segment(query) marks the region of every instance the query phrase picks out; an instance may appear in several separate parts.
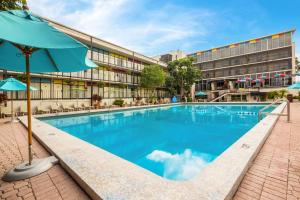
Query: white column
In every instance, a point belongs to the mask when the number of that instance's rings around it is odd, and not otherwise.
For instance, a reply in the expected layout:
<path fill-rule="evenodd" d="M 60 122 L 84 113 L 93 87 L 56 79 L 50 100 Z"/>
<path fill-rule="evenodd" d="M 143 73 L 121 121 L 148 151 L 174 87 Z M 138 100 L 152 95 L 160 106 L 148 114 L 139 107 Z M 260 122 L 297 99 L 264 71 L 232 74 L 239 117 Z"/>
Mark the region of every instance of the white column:
<path fill-rule="evenodd" d="M 217 89 L 216 84 L 216 82 L 211 82 L 211 90 L 213 91 Z"/>
<path fill-rule="evenodd" d="M 195 95 L 195 82 L 191 87 L 190 93 L 192 98 L 192 101 L 194 101 Z"/>

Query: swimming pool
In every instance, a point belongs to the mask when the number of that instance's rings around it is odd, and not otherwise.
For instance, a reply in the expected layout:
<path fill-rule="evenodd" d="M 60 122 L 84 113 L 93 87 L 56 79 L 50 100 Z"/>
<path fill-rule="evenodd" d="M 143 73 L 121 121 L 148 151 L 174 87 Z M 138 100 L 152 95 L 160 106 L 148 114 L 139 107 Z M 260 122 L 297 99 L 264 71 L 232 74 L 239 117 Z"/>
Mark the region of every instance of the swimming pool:
<path fill-rule="evenodd" d="M 257 112 L 265 105 L 228 105 L 219 104 L 215 105 L 185 105 L 171 106 L 134 110 L 129 110 L 120 112 L 98 113 L 87 115 L 81 115 L 63 116 L 46 118 L 40 119 L 66 132 L 112 153 L 140 166 L 162 177 L 173 180 L 188 180 L 192 178 L 250 129 L 257 123 Z"/>

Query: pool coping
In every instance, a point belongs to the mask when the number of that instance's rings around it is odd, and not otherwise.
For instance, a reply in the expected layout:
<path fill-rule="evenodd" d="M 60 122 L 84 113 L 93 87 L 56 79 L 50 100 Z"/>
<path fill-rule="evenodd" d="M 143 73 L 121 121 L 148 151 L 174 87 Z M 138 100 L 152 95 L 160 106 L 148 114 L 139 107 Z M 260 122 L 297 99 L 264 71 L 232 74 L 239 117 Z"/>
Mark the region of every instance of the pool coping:
<path fill-rule="evenodd" d="M 233 144 L 194 178 L 188 181 L 173 181 L 167 180 L 149 171 L 93 145 L 66 133 L 33 117 L 33 123 L 32 128 L 34 136 L 48 151 L 59 159 L 62 166 L 78 183 L 93 199 L 212 199 L 216 200 L 220 199 L 231 199 L 248 168 L 250 164 L 256 156 L 280 116 L 273 115 L 269 115 L 257 124 L 243 136 Z M 272 113 L 282 113 L 287 103 L 282 103 L 273 110 Z M 110 110 L 111 111 L 118 111 L 132 109 L 138 109 L 149 108 L 149 106 L 140 107 L 133 107 Z M 27 117 L 20 117 L 21 122 L 26 126 L 27 122 Z M 163 106 L 181 105 L 179 104 L 164 104 Z M 210 104 L 205 102 L 196 104 Z M 108 112 L 106 109 L 101 112 Z M 160 105 L 150 107 L 160 107 Z M 50 116 L 59 116 L 57 115 L 47 115 Z M 246 104 L 238 102 L 237 104 Z"/>

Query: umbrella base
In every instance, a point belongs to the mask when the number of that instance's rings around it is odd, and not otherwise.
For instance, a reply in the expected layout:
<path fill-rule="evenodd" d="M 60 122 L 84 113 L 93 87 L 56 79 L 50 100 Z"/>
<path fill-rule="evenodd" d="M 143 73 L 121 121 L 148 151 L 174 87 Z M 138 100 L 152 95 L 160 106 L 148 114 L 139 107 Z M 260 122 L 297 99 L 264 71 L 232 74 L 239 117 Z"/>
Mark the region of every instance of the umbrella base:
<path fill-rule="evenodd" d="M 29 178 L 40 174 L 46 171 L 51 168 L 51 167 L 57 163 L 58 163 L 58 159 L 56 157 L 52 156 L 42 159 L 35 159 L 33 160 L 31 165 L 28 164 L 28 162 L 22 163 L 9 171 L 8 173 L 3 176 L 2 180 L 6 181 L 8 182 L 21 180 Z"/>

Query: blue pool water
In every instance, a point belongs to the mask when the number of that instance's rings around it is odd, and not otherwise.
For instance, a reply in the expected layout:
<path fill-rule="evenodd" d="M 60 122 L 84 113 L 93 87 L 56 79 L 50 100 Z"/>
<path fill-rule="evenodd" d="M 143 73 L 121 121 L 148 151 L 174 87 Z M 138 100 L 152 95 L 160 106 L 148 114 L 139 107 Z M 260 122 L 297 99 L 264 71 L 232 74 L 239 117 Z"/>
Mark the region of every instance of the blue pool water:
<path fill-rule="evenodd" d="M 70 134 L 110 152 L 142 167 L 149 170 L 158 175 L 173 180 L 187 180 L 192 178 L 237 140 L 256 124 L 258 118 L 257 113 L 265 105 L 182 105 L 178 106 L 173 106 L 108 113 L 45 118 L 42 120 Z"/>

